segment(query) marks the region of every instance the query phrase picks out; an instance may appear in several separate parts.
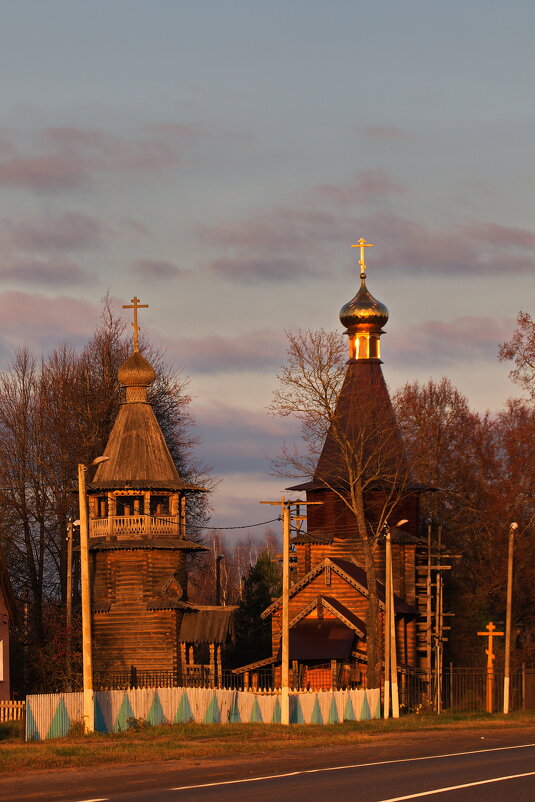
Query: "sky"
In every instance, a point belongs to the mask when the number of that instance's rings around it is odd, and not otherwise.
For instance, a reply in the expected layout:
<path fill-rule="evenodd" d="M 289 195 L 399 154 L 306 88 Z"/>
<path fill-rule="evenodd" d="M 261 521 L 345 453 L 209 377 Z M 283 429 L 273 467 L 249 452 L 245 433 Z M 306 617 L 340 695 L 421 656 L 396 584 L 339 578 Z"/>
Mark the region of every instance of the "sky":
<path fill-rule="evenodd" d="M 190 377 L 192 411 L 202 443 L 197 451 L 221 481 L 212 499 L 214 527 L 244 526 L 272 517 L 272 508 L 258 506 L 259 499 L 279 499 L 285 482 L 271 476 L 269 460 L 295 432 L 290 421 L 272 418 L 266 409 L 285 355 L 285 331 L 321 327 L 342 331 L 337 312 L 358 288 L 357 254 L 350 246 L 362 236 L 375 245 L 367 252 L 368 288 L 389 307 L 390 319 L 382 343 L 383 371 L 392 391 L 410 381 L 449 376 L 476 410 L 497 410 L 516 391 L 497 355 L 498 344 L 511 336 L 518 311 L 532 312 L 534 251 L 535 111 L 533 100 L 535 4 L 529 0 L 462 0 L 375 0 L 269 0 L 91 0 L 21 0 L 18 4 L 1 0 L 0 71 L 2 82 L 0 125 L 0 367 L 6 368 L 16 349 L 26 342 L 39 353 L 64 340 L 79 348 L 97 325 L 103 298 L 108 292 L 118 312 L 135 294 L 150 308 L 139 313 L 144 335 L 165 351 L 170 364 Z"/>

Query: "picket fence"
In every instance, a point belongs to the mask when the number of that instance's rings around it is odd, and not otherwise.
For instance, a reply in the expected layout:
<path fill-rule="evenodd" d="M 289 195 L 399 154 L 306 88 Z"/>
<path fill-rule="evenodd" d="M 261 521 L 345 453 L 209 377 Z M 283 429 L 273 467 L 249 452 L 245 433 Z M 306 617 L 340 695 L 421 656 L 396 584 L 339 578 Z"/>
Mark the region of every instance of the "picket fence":
<path fill-rule="evenodd" d="M 101 691 L 94 694 L 95 716 L 95 729 L 101 733 L 118 732 L 144 721 L 152 725 L 192 722 L 199 723 L 280 723 L 280 694 L 233 690 L 170 687 L 162 688 Z M 290 693 L 290 724 L 333 724 L 347 720 L 356 721 L 381 717 L 380 689 L 295 692 Z M 83 693 L 29 695 L 26 700 L 26 740 L 43 740 L 65 736 L 82 719 Z"/>
<path fill-rule="evenodd" d="M 25 701 L 0 701 L 0 722 L 5 722 L 22 720 L 24 715 L 25 705 Z"/>

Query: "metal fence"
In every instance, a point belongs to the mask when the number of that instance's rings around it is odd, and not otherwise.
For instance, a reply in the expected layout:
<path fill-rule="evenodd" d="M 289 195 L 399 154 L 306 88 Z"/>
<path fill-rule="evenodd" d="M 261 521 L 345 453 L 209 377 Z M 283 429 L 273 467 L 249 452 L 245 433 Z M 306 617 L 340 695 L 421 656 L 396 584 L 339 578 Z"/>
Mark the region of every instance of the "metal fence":
<path fill-rule="evenodd" d="M 399 674 L 399 688 L 400 704 L 405 711 L 410 712 L 428 710 L 469 713 L 485 712 L 487 708 L 487 696 L 488 674 L 485 668 L 451 666 L 445 669 L 440 679 L 434 674 L 430 679 L 426 672 L 406 670 Z M 529 709 L 535 706 L 535 669 L 523 668 L 511 672 L 509 710 Z M 499 712 L 503 710 L 503 697 L 504 675 L 503 669 L 497 669 L 493 672 L 492 691 L 492 712 Z"/>
<path fill-rule="evenodd" d="M 483 668 L 450 667 L 445 669 L 439 682 L 435 674 L 430 679 L 427 672 L 400 667 L 398 675 L 399 700 L 402 712 L 444 711 L 455 712 L 485 712 L 487 705 L 487 671 Z M 237 674 L 230 669 L 223 669 L 219 675 L 211 673 L 209 666 L 188 667 L 186 672 L 137 670 L 133 666 L 130 671 L 94 674 L 94 687 L 96 691 L 178 687 L 193 688 L 215 688 L 235 690 L 269 691 L 280 687 L 280 668 L 264 667 Z M 311 666 L 303 665 L 291 666 L 289 680 L 291 689 L 295 691 L 318 691 L 359 689 L 365 686 L 365 677 L 339 665 L 335 668 L 329 663 Z M 535 669 L 523 668 L 510 673 L 510 710 L 530 709 L 535 707 Z M 495 669 L 493 678 L 492 707 L 494 713 L 503 710 L 503 670 Z"/>

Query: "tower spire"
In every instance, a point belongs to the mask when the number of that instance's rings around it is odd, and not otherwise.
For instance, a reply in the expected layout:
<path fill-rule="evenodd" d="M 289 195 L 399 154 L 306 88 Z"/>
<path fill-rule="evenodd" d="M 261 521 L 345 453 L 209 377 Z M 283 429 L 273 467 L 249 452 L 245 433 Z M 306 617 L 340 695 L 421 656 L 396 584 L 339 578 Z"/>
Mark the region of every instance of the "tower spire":
<path fill-rule="evenodd" d="M 138 299 L 135 295 L 130 304 L 131 305 L 123 305 L 123 309 L 133 309 L 134 311 L 133 315 L 134 319 L 131 325 L 133 326 L 134 331 L 133 335 L 134 343 L 134 352 L 139 352 L 139 344 L 138 333 L 140 329 L 137 320 L 137 310 L 141 308 L 148 308 L 149 304 L 140 304 Z"/>

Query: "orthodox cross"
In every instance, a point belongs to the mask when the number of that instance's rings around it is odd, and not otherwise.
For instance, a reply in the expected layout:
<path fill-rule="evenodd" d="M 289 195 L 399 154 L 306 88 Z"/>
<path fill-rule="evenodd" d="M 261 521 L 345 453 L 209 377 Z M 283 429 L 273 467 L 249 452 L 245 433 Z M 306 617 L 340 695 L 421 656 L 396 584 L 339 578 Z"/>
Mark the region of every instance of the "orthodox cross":
<path fill-rule="evenodd" d="M 493 622 L 489 622 L 486 627 L 486 631 L 477 633 L 478 636 L 484 636 L 488 638 L 488 648 L 486 649 L 487 661 L 487 668 L 492 670 L 493 666 L 493 662 L 495 658 L 495 654 L 493 652 L 493 637 L 499 636 L 503 636 L 505 632 L 500 632 L 496 631 L 496 627 Z"/>
<path fill-rule="evenodd" d="M 134 309 L 134 319 L 131 325 L 133 326 L 134 332 L 134 351 L 137 352 L 139 351 L 139 346 L 138 333 L 140 329 L 137 320 L 137 310 L 140 308 L 148 308 L 149 304 L 140 304 L 139 299 L 135 296 L 131 301 L 131 305 L 122 305 L 124 309 Z"/>
<path fill-rule="evenodd" d="M 483 636 L 488 638 L 488 648 L 486 649 L 487 659 L 486 695 L 486 711 L 492 713 L 493 711 L 493 695 L 494 679 L 493 662 L 495 658 L 495 654 L 493 652 L 493 637 L 499 636 L 503 636 L 505 632 L 498 632 L 493 622 L 489 622 L 486 627 L 486 631 L 477 633 L 478 636 Z"/>
<path fill-rule="evenodd" d="M 361 272 L 360 277 L 364 279 L 366 275 L 365 252 L 365 247 L 373 247 L 373 243 L 367 243 L 364 238 L 360 238 L 357 243 L 350 246 L 353 248 L 360 248 L 360 257 L 359 264 L 361 268 Z"/>

